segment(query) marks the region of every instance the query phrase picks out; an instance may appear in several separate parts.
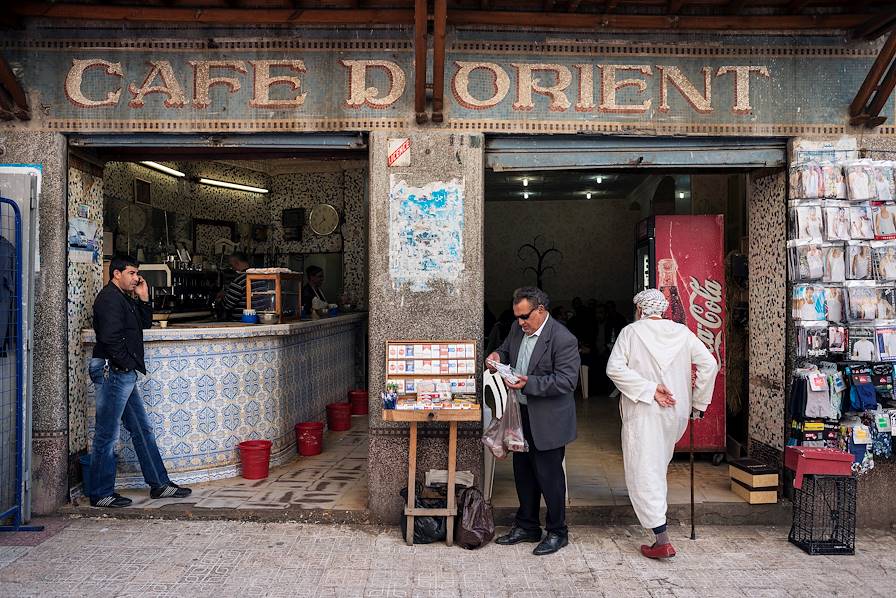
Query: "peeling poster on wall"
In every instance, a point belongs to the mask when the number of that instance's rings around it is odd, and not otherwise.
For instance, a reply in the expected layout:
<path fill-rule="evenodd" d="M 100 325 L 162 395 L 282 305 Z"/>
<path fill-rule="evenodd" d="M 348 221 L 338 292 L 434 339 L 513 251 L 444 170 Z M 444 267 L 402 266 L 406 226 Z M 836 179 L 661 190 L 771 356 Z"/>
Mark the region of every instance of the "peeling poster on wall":
<path fill-rule="evenodd" d="M 407 283 L 412 292 L 430 291 L 432 282 L 442 281 L 453 285 L 463 268 L 464 180 L 455 179 L 445 182 L 432 182 L 420 187 L 409 186 L 400 175 L 390 175 L 390 226 L 389 269 L 393 287 L 397 289 Z"/>

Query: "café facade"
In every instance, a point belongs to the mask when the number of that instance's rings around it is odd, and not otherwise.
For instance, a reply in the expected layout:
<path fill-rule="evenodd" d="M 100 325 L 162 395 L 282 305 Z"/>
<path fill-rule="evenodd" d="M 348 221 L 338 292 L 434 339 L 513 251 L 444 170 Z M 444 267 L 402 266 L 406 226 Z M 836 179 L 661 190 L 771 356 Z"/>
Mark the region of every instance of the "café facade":
<path fill-rule="evenodd" d="M 144 398 L 159 403 L 159 428 L 185 426 L 190 430 L 162 454 L 176 481 L 238 474 L 233 447 L 220 446 L 231 457 L 213 457 L 206 419 L 233 413 L 233 429 L 281 438 L 273 457 L 296 451 L 288 436 L 297 418 L 321 418 L 325 406 L 356 386 L 369 389 L 367 485 L 370 517 L 393 522 L 399 516 L 407 463 L 407 425 L 383 420 L 380 392 L 386 388 L 386 341 L 400 339 L 475 339 L 478 357 L 483 356 L 484 254 L 489 227 L 484 220 L 488 173 L 587 169 L 742 173 L 745 177 L 747 234 L 740 248 L 748 261 L 748 332 L 744 385 L 748 416 L 743 452 L 779 464 L 788 435 L 785 402 L 794 355 L 787 271 L 788 165 L 808 159 L 889 159 L 896 150 L 893 99 L 887 99 L 880 113 L 888 119 L 876 128 L 850 125 L 849 107 L 882 49 L 882 40 L 856 40 L 840 29 L 781 31 L 644 31 L 632 29 L 514 29 L 476 25 L 450 25 L 444 33 L 443 74 L 433 75 L 433 48 L 422 51 L 412 25 L 313 27 L 143 23 L 109 26 L 105 22 L 33 19 L 3 33 L 0 51 L 24 94 L 30 115 L 0 124 L 0 162 L 40 166 L 40 198 L 29 213 L 36 231 L 30 278 L 35 292 L 32 342 L 31 500 L 34 513 L 50 512 L 67 502 L 78 481 L 78 457 L 87 450 L 92 409 L 83 365 L 92 342 L 89 332 L 91 301 L 102 284 L 102 260 L 75 258 L 67 233 L 75 218 L 110 218 L 103 204 L 103 162 L 150 160 L 167 164 L 221 157 L 231 160 L 319 158 L 350 165 L 341 170 L 361 191 L 340 198 L 341 240 L 306 234 L 300 252 L 341 252 L 342 290 L 359 309 L 329 321 L 216 331 L 182 328 L 147 331 L 147 348 L 160 364 L 143 387 Z M 453 250 L 424 261 L 406 247 L 392 204 L 403 187 L 451 190 L 462 200 L 452 215 L 460 232 Z M 869 522 L 893 521 L 896 509 L 883 493 L 896 476 L 893 464 L 882 461 L 860 483 L 860 517 Z M 481 425 L 460 425 L 457 467 L 482 475 Z M 421 432 L 418 470 L 444 466 L 447 431 L 436 425 Z M 254 366 L 228 357 L 228 352 L 262 362 L 255 418 L 241 402 Z M 204 218 L 212 220 L 226 199 L 210 197 Z M 280 217 L 259 204 L 254 223 Z M 221 403 L 193 401 L 200 393 L 214 394 Z"/>

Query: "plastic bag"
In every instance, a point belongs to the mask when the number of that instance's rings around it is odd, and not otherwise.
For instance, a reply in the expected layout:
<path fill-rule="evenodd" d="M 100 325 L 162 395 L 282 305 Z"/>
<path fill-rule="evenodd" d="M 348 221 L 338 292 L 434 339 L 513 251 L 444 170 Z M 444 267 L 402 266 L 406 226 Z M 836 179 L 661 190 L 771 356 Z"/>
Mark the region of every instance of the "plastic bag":
<path fill-rule="evenodd" d="M 528 446 L 523 434 L 521 417 L 518 399 L 518 391 L 510 388 L 508 395 L 502 419 L 493 419 L 483 434 L 482 441 L 497 459 L 505 458 L 508 452 L 528 452 Z"/>
<path fill-rule="evenodd" d="M 476 549 L 490 542 L 495 534 L 495 528 L 491 506 L 486 500 L 478 488 L 472 487 L 464 490 L 460 496 L 461 514 L 456 520 L 455 529 L 455 540 L 457 544 L 466 549 Z"/>
<path fill-rule="evenodd" d="M 446 516 L 414 516 L 414 522 L 413 543 L 418 544 L 427 544 L 445 540 L 447 533 Z M 418 485 L 415 491 L 415 508 L 447 508 L 447 498 L 421 498 L 422 486 Z M 401 532 L 403 538 L 407 536 L 407 516 L 402 516 L 400 522 Z M 407 488 L 403 488 L 400 493 L 406 505 L 408 496 Z"/>

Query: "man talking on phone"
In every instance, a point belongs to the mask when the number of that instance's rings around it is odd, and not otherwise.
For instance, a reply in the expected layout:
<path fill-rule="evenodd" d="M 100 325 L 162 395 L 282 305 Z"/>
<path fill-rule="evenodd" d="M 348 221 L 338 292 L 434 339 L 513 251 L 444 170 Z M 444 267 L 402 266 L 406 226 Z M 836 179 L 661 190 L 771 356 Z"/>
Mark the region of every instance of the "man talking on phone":
<path fill-rule="evenodd" d="M 89 375 L 95 386 L 96 410 L 95 432 L 90 457 L 90 501 L 92 506 L 118 508 L 129 506 L 133 501 L 114 492 L 116 472 L 115 448 L 121 424 L 128 430 L 146 482 L 150 487 L 150 498 L 186 498 L 192 491 L 172 482 L 162 461 L 153 430 L 137 388 L 137 373 L 145 374 L 143 330 L 152 326 L 152 309 L 147 282 L 138 274 L 139 262 L 129 257 L 112 258 L 109 268 L 110 282 L 97 295 L 93 309 L 93 326 L 96 333 L 96 342 L 89 365 Z"/>

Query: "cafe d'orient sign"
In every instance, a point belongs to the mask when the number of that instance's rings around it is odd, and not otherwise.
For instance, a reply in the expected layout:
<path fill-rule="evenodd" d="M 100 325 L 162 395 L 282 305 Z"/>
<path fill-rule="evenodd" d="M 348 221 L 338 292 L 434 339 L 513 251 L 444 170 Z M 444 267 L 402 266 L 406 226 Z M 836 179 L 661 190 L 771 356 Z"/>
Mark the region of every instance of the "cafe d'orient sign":
<path fill-rule="evenodd" d="M 643 114 L 652 109 L 668 113 L 673 93 L 680 95 L 694 113 L 707 114 L 717 111 L 737 115 L 747 115 L 752 111 L 750 87 L 758 79 L 770 79 L 769 67 L 762 65 L 741 65 L 703 66 L 698 77 L 689 78 L 679 66 L 650 64 L 583 64 L 511 63 L 505 66 L 494 62 L 453 61 L 449 90 L 458 105 L 469 110 L 487 111 L 512 98 L 510 110 L 523 113 L 534 110 L 536 94 L 548 98 L 551 113 L 580 112 Z M 313 92 L 302 83 L 307 70 L 304 60 L 193 60 L 182 63 L 189 66 L 178 71 L 169 60 L 148 60 L 138 71 L 124 68 L 122 63 L 98 58 L 73 59 L 64 81 L 65 95 L 75 108 L 96 111 L 124 104 L 135 112 L 145 107 L 148 97 L 157 94 L 166 109 L 175 110 L 189 106 L 196 109 L 207 109 L 213 104 L 210 89 L 220 85 L 251 108 L 281 110 L 300 110 Z M 388 60 L 338 60 L 347 73 L 347 87 L 342 97 L 345 109 L 384 109 L 394 106 L 407 92 L 407 75 L 400 64 Z M 724 85 L 733 90 L 724 106 L 713 104 L 713 88 Z M 86 73 L 96 70 L 103 76 L 85 89 L 83 82 Z M 371 71 L 386 73 L 388 84 L 371 84 Z M 471 85 L 472 76 L 489 78 L 492 86 L 475 86 Z M 628 92 L 624 100 L 619 96 L 624 89 Z"/>

